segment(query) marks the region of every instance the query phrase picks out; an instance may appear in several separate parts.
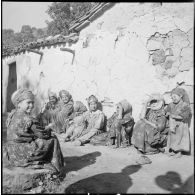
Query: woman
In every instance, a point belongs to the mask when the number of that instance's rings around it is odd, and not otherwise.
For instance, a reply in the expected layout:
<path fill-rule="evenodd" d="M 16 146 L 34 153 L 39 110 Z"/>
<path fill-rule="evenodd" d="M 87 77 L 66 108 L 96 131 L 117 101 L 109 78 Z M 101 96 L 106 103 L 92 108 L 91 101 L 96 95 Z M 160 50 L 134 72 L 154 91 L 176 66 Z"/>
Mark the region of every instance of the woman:
<path fill-rule="evenodd" d="M 104 118 L 105 120 L 104 114 L 102 111 L 98 110 L 98 99 L 93 95 L 92 95 L 88 98 L 88 102 L 89 110 L 82 115 L 82 122 L 86 125 L 84 129 L 75 141 L 74 144 L 79 146 L 89 142 L 92 137 L 102 131 L 104 124 Z"/>
<path fill-rule="evenodd" d="M 50 131 L 48 127 L 43 127 L 39 125 L 41 123 L 31 116 L 31 113 L 34 107 L 34 96 L 32 92 L 26 89 L 20 89 L 14 92 L 11 99 L 16 108 L 12 111 L 8 117 L 6 124 L 7 124 L 7 141 L 5 147 L 6 154 L 8 162 L 12 166 L 21 166 L 23 167 L 28 166 L 32 166 L 32 168 L 47 168 L 53 170 L 51 171 L 60 172 L 63 167 L 64 163 L 63 157 L 58 140 L 56 136 L 49 133 Z"/>
<path fill-rule="evenodd" d="M 49 102 L 45 104 L 41 111 L 41 112 L 37 117 L 41 123 L 41 125 L 46 126 L 52 123 L 54 123 L 55 114 L 56 115 L 58 113 L 60 105 L 59 106 L 59 102 L 57 96 L 54 92 L 49 92 L 48 94 Z M 55 123 L 53 126 L 53 129 L 57 131 L 57 126 L 56 128 Z"/>
<path fill-rule="evenodd" d="M 117 147 L 123 146 L 127 146 L 127 144 L 130 144 L 130 139 L 134 124 L 134 120 L 132 116 L 132 107 L 128 101 L 126 100 L 121 100 L 117 105 L 117 110 L 108 121 L 107 127 L 109 130 L 109 136 L 112 141 L 111 145 L 115 145 L 115 140 L 117 140 Z M 121 142 L 122 140 L 122 144 Z"/>
<path fill-rule="evenodd" d="M 166 115 L 169 119 L 169 126 L 170 130 L 168 136 L 168 138 L 167 147 L 172 151 L 168 154 L 171 156 L 180 157 L 182 156 L 182 152 L 190 152 L 190 142 L 189 125 L 191 117 L 191 112 L 189 99 L 187 94 L 184 89 L 180 88 L 176 88 L 172 90 L 171 97 L 173 102 L 168 105 L 166 109 L 167 114 Z"/>
<path fill-rule="evenodd" d="M 74 109 L 74 103 L 72 97 L 72 96 L 69 92 L 65 90 L 61 90 L 59 93 L 60 101 L 60 109 L 56 116 L 55 120 L 56 124 L 57 125 L 60 132 L 58 133 L 65 133 L 67 128 L 68 128 L 69 122 L 69 118 L 72 113 L 73 113 Z"/>
<path fill-rule="evenodd" d="M 65 142 L 69 141 L 73 141 L 77 136 L 78 134 L 79 136 L 81 132 L 82 132 L 85 127 L 85 125 L 82 120 L 82 114 L 87 111 L 87 109 L 85 105 L 80 101 L 76 101 L 74 104 L 74 112 L 71 114 L 70 119 L 69 126 L 64 136 L 63 137 Z"/>
<path fill-rule="evenodd" d="M 142 112 L 140 116 L 140 119 L 135 125 L 133 132 L 132 140 L 132 144 L 142 153 L 149 154 L 154 154 L 165 150 L 162 150 L 162 147 L 165 147 L 166 143 L 167 132 L 166 125 L 166 119 L 164 107 L 164 101 L 160 95 L 154 94 L 153 94 L 151 98 L 144 104 Z"/>

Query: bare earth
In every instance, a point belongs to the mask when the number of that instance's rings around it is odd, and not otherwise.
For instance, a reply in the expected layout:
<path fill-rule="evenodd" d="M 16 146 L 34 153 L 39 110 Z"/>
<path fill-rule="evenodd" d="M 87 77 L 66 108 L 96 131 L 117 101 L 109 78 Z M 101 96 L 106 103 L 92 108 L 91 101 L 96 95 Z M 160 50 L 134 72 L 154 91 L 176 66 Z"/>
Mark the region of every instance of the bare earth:
<path fill-rule="evenodd" d="M 194 156 L 183 156 L 182 158 L 176 159 L 172 157 L 169 157 L 162 153 L 148 156 L 152 160 L 152 164 L 138 165 L 136 164 L 136 160 L 139 156 L 133 147 L 114 149 L 104 146 L 95 146 L 88 144 L 84 146 L 74 146 L 70 143 L 64 143 L 59 138 L 66 164 L 65 173 L 66 171 L 66 176 L 59 189 L 59 192 L 64 193 L 194 193 Z"/>
<path fill-rule="evenodd" d="M 148 156 L 152 160 L 152 164 L 138 165 L 136 164 L 136 160 L 139 156 L 133 147 L 114 149 L 104 146 L 95 146 L 88 144 L 84 146 L 74 146 L 70 143 L 64 143 L 60 137 L 58 136 L 66 164 L 64 172 L 65 172 L 66 176 L 58 189 L 58 193 L 194 193 L 194 153 L 190 156 L 183 156 L 182 158 L 176 159 L 172 157 L 169 157 L 162 153 Z M 3 141 L 6 135 L 5 128 L 3 128 Z"/>

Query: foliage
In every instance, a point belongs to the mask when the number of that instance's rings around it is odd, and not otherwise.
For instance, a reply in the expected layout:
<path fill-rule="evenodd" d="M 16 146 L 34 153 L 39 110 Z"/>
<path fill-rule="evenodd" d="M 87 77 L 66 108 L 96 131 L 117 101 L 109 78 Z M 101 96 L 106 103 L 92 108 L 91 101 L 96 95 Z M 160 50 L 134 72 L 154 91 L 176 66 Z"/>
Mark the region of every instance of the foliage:
<path fill-rule="evenodd" d="M 48 26 L 48 29 L 47 34 L 50 35 L 55 35 L 61 33 L 65 35 L 66 35 L 69 33 L 69 29 L 71 22 L 85 14 L 88 11 L 97 3 L 85 2 L 87 3 L 71 2 L 54 2 L 48 9 L 46 12 L 48 13 L 52 20 L 51 22 L 46 21 Z"/>
<path fill-rule="evenodd" d="M 4 46 L 13 47 L 21 44 L 22 43 L 28 43 L 36 40 L 47 36 L 46 31 L 44 29 L 32 27 L 32 28 L 28 25 L 23 25 L 20 32 L 16 33 L 11 29 L 3 29 L 3 37 L 2 35 L 3 40 L 3 44 Z"/>
<path fill-rule="evenodd" d="M 52 35 L 53 36 L 59 34 L 67 35 L 69 33 L 69 29 L 71 22 L 81 17 L 95 5 L 98 3 L 92 2 L 53 2 L 46 12 L 47 13 L 48 13 L 52 20 L 50 21 L 46 21 L 47 25 L 47 28 L 43 29 L 29 26 L 30 25 L 23 25 L 20 32 L 15 33 L 12 29 L 3 29 L 2 37 L 3 41 L 3 46 L 10 47 L 12 48 L 19 45 L 23 43 L 28 43 L 36 40 L 42 38 Z"/>

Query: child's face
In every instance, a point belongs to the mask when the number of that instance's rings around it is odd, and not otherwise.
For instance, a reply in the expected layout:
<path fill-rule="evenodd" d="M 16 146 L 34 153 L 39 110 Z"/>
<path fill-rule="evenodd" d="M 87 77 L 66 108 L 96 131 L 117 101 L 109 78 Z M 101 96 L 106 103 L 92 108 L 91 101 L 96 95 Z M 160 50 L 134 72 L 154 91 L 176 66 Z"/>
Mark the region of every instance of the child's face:
<path fill-rule="evenodd" d="M 54 104 L 58 101 L 57 100 L 55 97 L 51 96 L 49 98 L 49 102 L 52 102 L 50 103 Z"/>
<path fill-rule="evenodd" d="M 178 103 L 179 103 L 182 97 L 183 96 L 180 96 L 176 94 L 172 94 L 171 96 L 173 103 L 177 104 Z"/>
<path fill-rule="evenodd" d="M 156 100 L 152 100 L 150 103 L 150 107 L 152 110 L 156 110 L 158 106 L 158 103 L 160 103 Z"/>
<path fill-rule="evenodd" d="M 27 99 L 22 101 L 18 104 L 18 108 L 23 111 L 29 114 L 30 114 L 34 107 L 34 101 L 31 100 L 31 99 Z"/>
<path fill-rule="evenodd" d="M 62 93 L 61 98 L 62 102 L 65 104 L 69 102 L 69 97 L 67 95 L 63 94 Z"/>
<path fill-rule="evenodd" d="M 96 111 L 97 109 L 97 103 L 95 102 L 91 102 L 89 105 L 89 109 L 92 111 Z"/>

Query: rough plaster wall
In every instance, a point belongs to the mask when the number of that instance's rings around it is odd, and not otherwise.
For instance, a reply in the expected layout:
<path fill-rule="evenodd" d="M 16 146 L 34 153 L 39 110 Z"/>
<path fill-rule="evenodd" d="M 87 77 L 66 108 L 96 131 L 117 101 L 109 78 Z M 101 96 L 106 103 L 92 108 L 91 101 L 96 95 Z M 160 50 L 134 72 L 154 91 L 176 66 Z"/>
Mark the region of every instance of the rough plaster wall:
<path fill-rule="evenodd" d="M 47 49 L 42 49 L 44 56 L 39 66 L 39 55 L 32 53 L 22 54 L 16 57 L 17 60 L 18 86 L 28 85 L 37 95 L 37 106 L 35 110 L 37 113 L 42 104 L 47 98 L 48 89 L 58 93 L 60 89 L 68 89 L 72 94 L 74 100 L 82 100 L 86 105 L 86 97 L 92 94 L 97 96 L 102 101 L 106 96 L 116 103 L 125 98 L 133 105 L 133 116 L 137 122 L 144 99 L 148 98 L 148 94 L 155 92 L 163 93 L 170 90 L 175 87 L 177 82 L 184 82 L 189 91 L 191 102 L 193 98 L 192 86 L 194 85 L 193 80 L 193 12 L 194 8 L 192 3 L 164 3 L 161 5 L 158 3 L 118 3 L 99 18 L 92 23 L 80 33 L 80 40 L 75 44 L 67 47 L 75 50 L 75 60 L 71 66 L 72 54 L 60 51 L 60 46 Z M 105 114 L 109 117 L 114 112 L 115 107 L 104 107 Z M 170 102 L 170 96 L 165 96 L 167 104 Z M 7 86 L 5 80 L 3 86 Z M 192 124 L 191 129 L 192 133 L 193 126 Z"/>
<path fill-rule="evenodd" d="M 193 86 L 193 12 L 194 8 L 192 3 L 163 3 L 162 5 L 159 3 L 119 3 L 109 10 L 101 17 L 96 20 L 80 33 L 80 39 L 88 43 L 88 49 L 86 46 L 87 53 L 95 49 L 93 56 L 100 56 L 100 67 L 107 66 L 108 73 L 102 69 L 103 74 L 110 75 L 104 79 L 102 75 L 98 82 L 104 83 L 105 92 L 101 94 L 110 97 L 112 100 L 117 101 L 125 97 L 134 105 L 134 115 L 136 119 L 140 111 L 141 104 L 146 95 L 155 92 L 163 93 L 170 90 L 175 87 L 177 82 L 180 83 L 184 81 L 186 85 Z M 171 98 L 166 98 L 168 104 Z M 101 71 L 99 67 L 97 71 Z M 109 83 L 108 88 L 105 87 Z M 191 93 L 191 101 L 193 94 Z M 192 91 L 192 86 L 190 90 Z"/>

